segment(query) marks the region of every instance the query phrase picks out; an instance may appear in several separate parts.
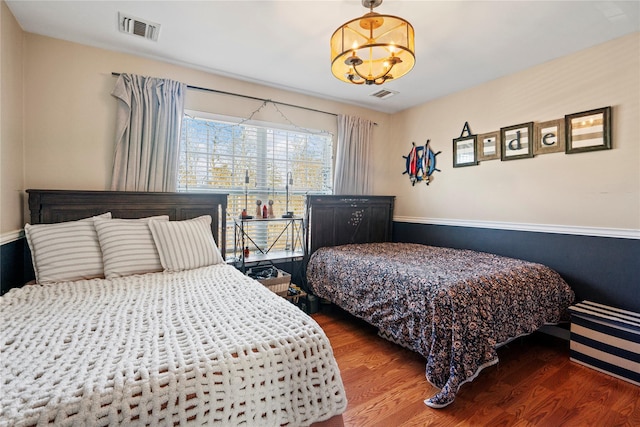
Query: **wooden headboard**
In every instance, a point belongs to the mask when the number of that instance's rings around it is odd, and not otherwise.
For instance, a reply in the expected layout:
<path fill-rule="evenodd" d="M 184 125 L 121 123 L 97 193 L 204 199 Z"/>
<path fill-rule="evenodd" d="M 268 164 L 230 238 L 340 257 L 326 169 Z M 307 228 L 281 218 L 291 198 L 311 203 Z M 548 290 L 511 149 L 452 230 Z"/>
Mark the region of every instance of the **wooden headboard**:
<path fill-rule="evenodd" d="M 223 256 L 226 252 L 226 222 L 227 194 L 195 193 L 128 192 L 112 191 L 38 190 L 30 188 L 27 192 L 29 197 L 30 220 L 31 224 L 53 223 L 76 220 L 108 212 L 112 213 L 113 218 L 139 218 L 160 215 L 169 215 L 170 220 L 182 220 L 194 218 L 203 215 L 212 215 L 212 232 L 215 240 Z"/>
<path fill-rule="evenodd" d="M 321 247 L 355 243 L 388 242 L 392 237 L 392 224 L 393 218 L 394 196 L 355 196 L 333 195 L 308 195 L 306 205 L 308 256 Z"/>

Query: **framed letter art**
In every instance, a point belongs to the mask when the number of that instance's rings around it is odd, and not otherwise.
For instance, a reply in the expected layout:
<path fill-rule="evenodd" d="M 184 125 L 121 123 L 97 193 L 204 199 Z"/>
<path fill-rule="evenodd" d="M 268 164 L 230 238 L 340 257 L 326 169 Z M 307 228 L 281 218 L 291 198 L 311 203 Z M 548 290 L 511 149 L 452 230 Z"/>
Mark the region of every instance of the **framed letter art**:
<path fill-rule="evenodd" d="M 503 128 L 502 127 L 500 133 L 501 141 L 501 161 L 533 157 L 533 146 L 532 142 L 533 130 L 533 122 L 530 122 Z"/>
<path fill-rule="evenodd" d="M 477 156 L 479 161 L 492 160 L 500 158 L 500 145 L 499 132 L 494 132 L 478 135 L 477 140 Z"/>
<path fill-rule="evenodd" d="M 477 135 L 469 135 L 467 136 L 453 139 L 453 168 L 458 167 L 478 165 L 476 147 Z"/>
<path fill-rule="evenodd" d="M 611 107 L 597 109 L 568 115 L 565 116 L 565 123 L 567 134 L 567 142 L 565 151 L 567 154 L 600 150 L 611 149 Z"/>
<path fill-rule="evenodd" d="M 558 152 L 565 152 L 565 133 L 564 120 L 559 119 L 550 121 L 538 123 L 534 124 L 534 135 L 535 139 L 533 147 L 534 151 L 534 154 L 542 154 Z"/>

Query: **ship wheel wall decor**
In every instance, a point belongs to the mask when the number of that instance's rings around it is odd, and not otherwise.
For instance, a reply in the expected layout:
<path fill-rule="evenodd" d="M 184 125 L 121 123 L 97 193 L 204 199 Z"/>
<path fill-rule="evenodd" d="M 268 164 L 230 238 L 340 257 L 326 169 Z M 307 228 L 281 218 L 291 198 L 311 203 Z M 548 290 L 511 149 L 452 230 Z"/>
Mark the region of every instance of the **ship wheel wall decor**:
<path fill-rule="evenodd" d="M 441 171 L 436 168 L 436 156 L 442 152 L 438 151 L 437 153 L 430 148 L 430 140 L 428 140 L 424 146 L 416 146 L 415 142 L 412 142 L 412 148 L 407 156 L 402 156 L 406 161 L 405 170 L 402 174 L 408 174 L 412 185 L 424 181 L 428 186 L 432 179 L 431 176 L 435 171 Z"/>

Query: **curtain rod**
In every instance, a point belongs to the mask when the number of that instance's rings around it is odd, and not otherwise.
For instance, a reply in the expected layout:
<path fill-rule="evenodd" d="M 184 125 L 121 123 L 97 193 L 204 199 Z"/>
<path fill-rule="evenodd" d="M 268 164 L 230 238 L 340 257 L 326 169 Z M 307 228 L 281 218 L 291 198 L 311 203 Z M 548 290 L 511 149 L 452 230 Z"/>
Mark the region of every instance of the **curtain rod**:
<path fill-rule="evenodd" d="M 330 115 L 338 117 L 338 114 L 321 110 L 306 107 L 293 104 L 286 103 L 247 95 L 224 91 L 213 89 L 189 85 L 187 85 L 187 88 L 190 89 L 210 92 L 239 97 L 265 102 L 269 102 L 280 105 L 292 107 L 296 108 Z M 112 76 L 120 76 L 121 73 L 111 72 Z"/>

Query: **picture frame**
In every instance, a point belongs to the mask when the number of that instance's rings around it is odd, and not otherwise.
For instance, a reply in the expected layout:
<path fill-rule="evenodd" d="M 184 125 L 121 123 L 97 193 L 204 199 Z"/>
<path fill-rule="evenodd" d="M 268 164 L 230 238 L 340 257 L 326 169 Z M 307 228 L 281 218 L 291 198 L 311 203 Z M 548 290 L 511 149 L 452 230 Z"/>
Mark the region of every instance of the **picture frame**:
<path fill-rule="evenodd" d="M 477 161 L 483 161 L 499 159 L 501 155 L 500 152 L 500 134 L 498 131 L 492 132 L 478 135 L 477 140 Z"/>
<path fill-rule="evenodd" d="M 611 149 L 611 107 L 605 107 L 568 115 L 565 116 L 566 137 L 566 154 L 586 152 Z"/>
<path fill-rule="evenodd" d="M 500 132 L 501 144 L 501 159 L 502 161 L 526 158 L 533 158 L 533 122 L 528 122 L 507 127 L 501 128 Z"/>
<path fill-rule="evenodd" d="M 460 167 L 478 165 L 477 154 L 477 135 L 469 135 L 467 136 L 453 139 L 453 167 L 455 168 Z"/>
<path fill-rule="evenodd" d="M 565 130 L 565 121 L 561 119 L 554 120 L 537 123 L 534 126 L 534 131 L 535 141 L 533 147 L 534 151 L 534 155 L 539 154 L 543 154 L 559 152 L 565 152 L 566 141 Z"/>

